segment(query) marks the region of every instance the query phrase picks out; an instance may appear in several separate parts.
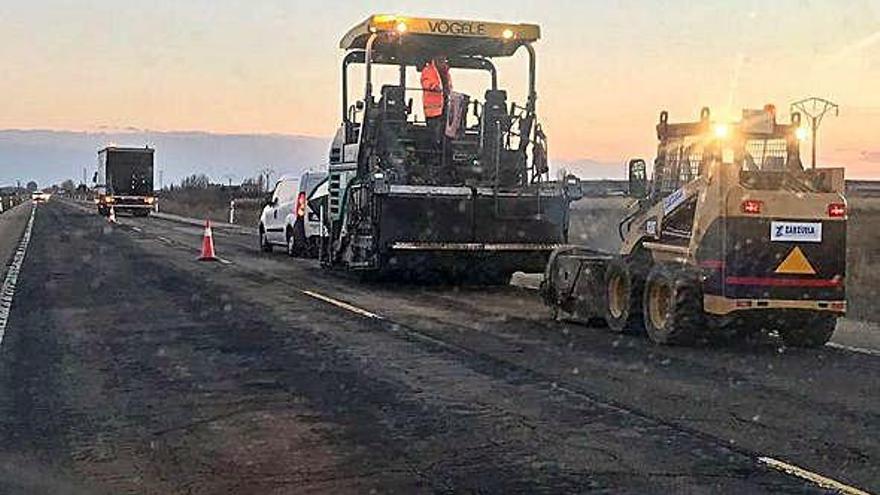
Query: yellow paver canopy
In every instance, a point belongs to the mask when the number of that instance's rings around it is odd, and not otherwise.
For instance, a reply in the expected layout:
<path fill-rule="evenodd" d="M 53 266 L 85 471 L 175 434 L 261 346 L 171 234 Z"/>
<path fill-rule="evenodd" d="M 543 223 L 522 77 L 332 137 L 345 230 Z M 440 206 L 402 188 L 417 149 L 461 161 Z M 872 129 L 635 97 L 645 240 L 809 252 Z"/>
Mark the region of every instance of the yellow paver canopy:
<path fill-rule="evenodd" d="M 488 57 L 499 57 L 510 56 L 522 45 L 537 41 L 540 37 L 540 29 L 538 25 L 411 17 L 392 15 L 373 15 L 350 30 L 341 40 L 340 47 L 346 50 L 365 49 L 370 36 L 377 33 L 388 33 L 396 38 L 398 47 L 403 46 L 405 51 L 437 52 L 447 55 L 470 55 Z"/>

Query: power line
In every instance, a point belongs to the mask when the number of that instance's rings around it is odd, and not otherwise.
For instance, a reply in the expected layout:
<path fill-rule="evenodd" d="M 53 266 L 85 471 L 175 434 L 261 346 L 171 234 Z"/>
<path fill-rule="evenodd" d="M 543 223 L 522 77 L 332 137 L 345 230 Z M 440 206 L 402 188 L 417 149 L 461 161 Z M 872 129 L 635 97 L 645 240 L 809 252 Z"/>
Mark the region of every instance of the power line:
<path fill-rule="evenodd" d="M 811 97 L 792 103 L 790 109 L 791 113 L 798 112 L 809 120 L 812 133 L 812 169 L 816 169 L 817 153 L 817 138 L 818 130 L 826 114 L 833 112 L 835 116 L 839 116 L 839 106 L 828 100 L 816 97 Z"/>

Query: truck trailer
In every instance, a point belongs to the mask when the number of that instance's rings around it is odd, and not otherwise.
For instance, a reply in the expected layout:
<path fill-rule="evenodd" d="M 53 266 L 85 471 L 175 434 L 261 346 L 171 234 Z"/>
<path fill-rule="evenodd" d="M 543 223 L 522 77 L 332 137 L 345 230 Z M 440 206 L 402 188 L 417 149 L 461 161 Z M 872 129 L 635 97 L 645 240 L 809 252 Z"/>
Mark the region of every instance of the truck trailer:
<path fill-rule="evenodd" d="M 100 215 L 109 216 L 112 208 L 115 212 L 127 212 L 136 216 L 148 216 L 155 206 L 156 200 L 154 193 L 154 149 L 147 147 L 142 148 L 124 147 L 107 147 L 98 152 L 97 169 L 93 177 L 95 201 Z"/>

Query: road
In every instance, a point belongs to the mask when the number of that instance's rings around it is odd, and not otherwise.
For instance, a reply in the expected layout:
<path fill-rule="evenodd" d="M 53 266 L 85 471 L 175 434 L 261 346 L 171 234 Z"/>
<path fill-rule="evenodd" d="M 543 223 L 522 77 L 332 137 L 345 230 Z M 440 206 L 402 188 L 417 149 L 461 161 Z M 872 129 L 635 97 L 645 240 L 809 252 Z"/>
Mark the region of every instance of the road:
<path fill-rule="evenodd" d="M 656 347 L 639 336 L 618 336 L 603 330 L 552 321 L 532 291 L 515 288 L 454 288 L 368 284 L 324 271 L 315 262 L 256 252 L 256 239 L 231 231 L 215 230 L 216 249 L 228 263 L 195 262 L 202 229 L 165 220 L 122 217 L 116 226 L 75 205 L 56 202 L 39 206 L 0 354 L 0 493 L 370 493 L 478 492 L 495 493 L 823 493 L 833 486 L 880 490 L 880 357 L 838 348 L 787 350 L 774 340 L 693 348 Z"/>

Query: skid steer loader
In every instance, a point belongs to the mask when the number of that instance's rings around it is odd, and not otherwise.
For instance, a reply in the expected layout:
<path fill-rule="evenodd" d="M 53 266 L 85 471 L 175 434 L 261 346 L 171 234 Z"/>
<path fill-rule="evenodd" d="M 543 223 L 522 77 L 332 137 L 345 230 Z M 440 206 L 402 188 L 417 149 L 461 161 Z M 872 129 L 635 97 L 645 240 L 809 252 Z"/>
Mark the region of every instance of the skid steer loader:
<path fill-rule="evenodd" d="M 775 107 L 769 105 L 760 110 L 743 110 L 743 119 L 736 124 L 713 123 L 709 109 L 703 108 L 699 122 L 670 124 L 667 112 L 661 113 L 657 131 L 659 143 L 652 182 L 648 183 L 646 162 L 638 160 L 629 161 L 630 191 L 638 197 L 619 227 L 622 246 L 619 253 L 606 253 L 584 247 L 566 247 L 555 250 L 547 265 L 541 291 L 546 303 L 557 310 L 558 315 L 585 321 L 604 320 L 613 331 L 645 331 L 650 339 L 659 344 L 684 344 L 717 333 L 738 336 L 763 331 L 777 331 L 788 346 L 823 346 L 832 336 L 837 318 L 845 314 L 845 269 L 847 205 L 844 196 L 844 169 L 803 169 L 798 147 L 803 136 L 798 113 L 792 115 L 790 124 L 777 123 Z"/>

